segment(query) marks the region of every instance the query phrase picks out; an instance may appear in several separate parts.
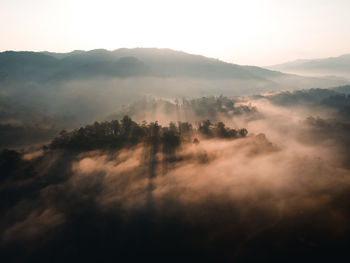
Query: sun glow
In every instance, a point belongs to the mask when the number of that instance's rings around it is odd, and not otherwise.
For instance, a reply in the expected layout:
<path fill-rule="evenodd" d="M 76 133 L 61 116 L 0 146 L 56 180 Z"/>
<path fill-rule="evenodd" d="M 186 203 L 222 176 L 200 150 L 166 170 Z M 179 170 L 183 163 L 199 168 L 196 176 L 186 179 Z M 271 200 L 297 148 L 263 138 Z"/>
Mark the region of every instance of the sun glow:
<path fill-rule="evenodd" d="M 122 1 L 102 0 L 98 1 L 86 0 L 34 0 L 30 1 L 18 0 L 2 0 L 2 6 L 0 10 L 0 33 L 3 37 L 0 46 L 0 50 L 46 50 L 64 52 L 79 49 L 88 50 L 98 48 L 115 49 L 123 47 L 147 47 L 170 48 L 204 55 L 242 64 L 267 65 L 301 57 L 329 56 L 349 52 L 350 36 L 347 32 L 350 24 L 347 14 L 350 8 L 350 2 L 342 0 L 329 1 L 303 0 L 290 1 L 282 0 L 253 0 L 179 1 L 152 0 L 148 1 L 134 0 Z M 324 43 L 324 45 L 315 45 L 315 43 Z"/>

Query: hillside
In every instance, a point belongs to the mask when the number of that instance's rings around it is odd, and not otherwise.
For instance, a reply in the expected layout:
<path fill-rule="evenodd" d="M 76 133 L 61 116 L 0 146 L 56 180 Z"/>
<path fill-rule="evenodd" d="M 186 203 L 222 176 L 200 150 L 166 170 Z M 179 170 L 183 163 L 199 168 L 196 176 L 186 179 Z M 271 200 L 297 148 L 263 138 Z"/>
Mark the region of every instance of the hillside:
<path fill-rule="evenodd" d="M 223 62 L 218 60 L 168 49 L 157 49 L 137 48 L 135 49 L 120 49 L 113 51 L 109 51 L 101 49 L 88 51 L 75 51 L 68 53 L 34 52 L 17 52 L 9 51 L 0 53 L 0 73 L 9 77 L 29 77 L 36 79 L 69 78 L 105 76 L 138 76 L 169 77 L 221 78 L 225 78 L 259 80 L 283 76 L 282 73 L 266 70 L 256 67 L 247 67 Z"/>
<path fill-rule="evenodd" d="M 67 53 L 33 52 L 19 52 L 9 51 L 0 53 L 0 94 L 1 124 L 8 124 L 28 127 L 39 126 L 44 131 L 56 130 L 65 127 L 71 128 L 80 125 L 84 125 L 92 121 L 104 119 L 117 111 L 124 105 L 131 104 L 145 97 L 161 98 L 167 100 L 180 99 L 185 97 L 192 98 L 215 96 L 237 96 L 257 94 L 271 91 L 316 88 L 324 88 L 343 85 L 349 83 L 332 78 L 307 78 L 295 75 L 290 75 L 254 66 L 243 66 L 224 62 L 219 60 L 168 49 L 136 48 L 111 51 L 101 49 L 88 51 L 74 51 Z"/>
<path fill-rule="evenodd" d="M 332 75 L 340 77 L 350 78 L 350 54 L 347 54 L 336 57 L 324 58 L 320 59 L 300 60 L 289 62 L 268 67 L 269 69 L 274 70 L 282 71 L 288 73 L 303 74 L 307 75 L 322 76 L 327 76 Z"/>
<path fill-rule="evenodd" d="M 0 81 L 5 85 L 9 83 L 20 85 L 29 81 L 39 82 L 41 86 L 46 83 L 55 84 L 74 80 L 104 78 L 130 78 L 134 77 L 141 78 L 191 79 L 197 82 L 194 89 L 198 88 L 197 95 L 201 91 L 211 95 L 226 92 L 236 95 L 249 94 L 265 91 L 302 88 L 308 87 L 313 88 L 345 84 L 344 80 L 307 78 L 283 73 L 254 66 L 243 66 L 224 62 L 219 60 L 168 49 L 142 48 L 129 49 L 124 48 L 111 51 L 100 49 L 85 51 L 77 50 L 67 53 L 37 52 L 20 52 L 8 51 L 0 53 Z M 200 81 L 215 81 L 215 83 L 207 83 L 203 85 Z"/>

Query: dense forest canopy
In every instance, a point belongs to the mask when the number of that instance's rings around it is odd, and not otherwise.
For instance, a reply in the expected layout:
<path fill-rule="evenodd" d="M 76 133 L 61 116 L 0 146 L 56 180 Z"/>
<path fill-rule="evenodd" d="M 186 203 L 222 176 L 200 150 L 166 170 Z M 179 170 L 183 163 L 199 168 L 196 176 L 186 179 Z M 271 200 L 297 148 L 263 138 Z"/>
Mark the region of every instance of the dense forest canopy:
<path fill-rule="evenodd" d="M 89 150 L 110 148 L 111 149 L 119 149 L 123 147 L 135 145 L 142 142 L 151 143 L 161 143 L 173 147 L 179 146 L 181 142 L 191 142 L 194 138 L 198 142 L 195 137 L 216 138 L 236 138 L 245 137 L 248 132 L 245 128 L 239 129 L 233 129 L 226 127 L 224 123 L 220 122 L 213 124 L 208 120 L 198 123 L 198 127 L 194 127 L 191 123 L 186 122 L 170 123 L 168 127 L 163 127 L 156 122 L 148 123 L 145 121 L 140 125 L 135 122 L 128 116 L 124 116 L 122 120 L 117 120 L 101 122 L 95 122 L 94 124 L 79 128 L 71 132 L 61 131 L 59 137 L 57 137 L 50 143 L 50 148 L 55 149 L 63 148 L 64 149 Z"/>

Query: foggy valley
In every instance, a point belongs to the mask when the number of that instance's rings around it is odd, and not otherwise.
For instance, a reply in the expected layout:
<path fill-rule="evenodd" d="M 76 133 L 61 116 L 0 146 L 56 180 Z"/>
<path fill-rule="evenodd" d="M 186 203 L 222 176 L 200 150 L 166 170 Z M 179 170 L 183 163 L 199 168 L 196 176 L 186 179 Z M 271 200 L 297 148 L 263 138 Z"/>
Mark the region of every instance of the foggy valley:
<path fill-rule="evenodd" d="M 150 261 L 155 262 L 296 262 L 327 262 L 347 258 L 350 239 L 349 205 L 350 175 L 350 87 L 343 78 L 313 78 L 287 74 L 261 68 L 235 65 L 208 58 L 165 49 L 122 49 L 111 52 L 105 50 L 77 51 L 69 53 L 7 52 L 0 53 L 1 98 L 0 103 L 0 145 L 1 255 L 7 262 L 104 262 L 118 260 L 122 262 Z"/>
<path fill-rule="evenodd" d="M 1 0 L 0 15 L 0 263 L 140 263 L 256 263 L 293 263 L 350 262 L 350 18 L 350 0 L 176 0 L 98 0 Z"/>

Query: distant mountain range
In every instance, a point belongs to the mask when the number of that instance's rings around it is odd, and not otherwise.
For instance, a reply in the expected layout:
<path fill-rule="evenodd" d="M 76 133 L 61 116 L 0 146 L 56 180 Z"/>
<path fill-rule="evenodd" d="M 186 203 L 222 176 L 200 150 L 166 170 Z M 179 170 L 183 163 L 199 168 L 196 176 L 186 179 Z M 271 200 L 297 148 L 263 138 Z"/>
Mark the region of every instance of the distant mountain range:
<path fill-rule="evenodd" d="M 336 57 L 324 58 L 320 59 L 298 60 L 268 67 L 268 68 L 272 70 L 276 70 L 288 73 L 301 74 L 305 75 L 320 76 L 328 76 L 332 75 L 340 77 L 350 78 L 350 54 L 346 54 Z"/>
<path fill-rule="evenodd" d="M 120 49 L 113 51 L 109 51 L 101 49 L 88 51 L 75 51 L 68 53 L 34 52 L 17 52 L 9 51 L 0 53 L 0 71 L 2 76 L 17 77 L 45 80 L 87 77 L 106 76 L 126 77 L 139 76 L 168 77 L 215 78 L 225 78 L 240 79 L 261 80 L 283 76 L 282 73 L 251 66 L 241 66 L 224 62 L 198 55 L 192 55 L 181 52 L 168 49 L 153 49 L 137 48 L 135 49 Z"/>
<path fill-rule="evenodd" d="M 236 96 L 258 94 L 272 91 L 317 88 L 325 88 L 349 84 L 347 80 L 336 78 L 315 78 L 293 75 L 254 66 L 243 66 L 224 62 L 219 60 L 168 49 L 138 48 L 134 49 L 123 49 L 109 51 L 102 49 L 87 51 L 74 51 L 67 53 L 35 52 L 20 52 L 8 51 L 0 53 L 0 120 L 13 121 L 19 119 L 28 122 L 28 118 L 20 118 L 15 116 L 27 116 L 21 112 L 42 112 L 57 119 L 65 119 L 67 123 L 74 119 L 79 121 L 83 124 L 106 116 L 120 107 L 146 96 L 168 99 L 188 97 L 192 98 L 215 95 Z M 8 109 L 7 104 L 11 105 L 11 113 Z"/>
<path fill-rule="evenodd" d="M 112 51 L 101 49 L 86 51 L 77 50 L 67 53 L 37 52 L 20 52 L 8 51 L 0 53 L 0 81 L 27 83 L 31 81 L 43 83 L 50 83 L 65 82 L 73 80 L 104 78 L 104 79 L 141 77 L 188 79 L 199 81 L 220 81 L 221 83 L 215 83 L 214 87 L 209 89 L 209 93 L 215 93 L 224 91 L 236 95 L 248 94 L 272 90 L 326 87 L 345 84 L 343 80 L 331 78 L 323 79 L 307 78 L 283 73 L 276 71 L 254 66 L 243 66 L 224 62 L 219 60 L 168 49 L 142 48 L 129 49 L 123 48 Z"/>

